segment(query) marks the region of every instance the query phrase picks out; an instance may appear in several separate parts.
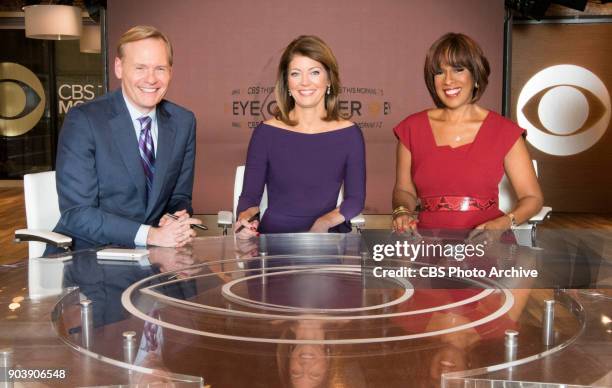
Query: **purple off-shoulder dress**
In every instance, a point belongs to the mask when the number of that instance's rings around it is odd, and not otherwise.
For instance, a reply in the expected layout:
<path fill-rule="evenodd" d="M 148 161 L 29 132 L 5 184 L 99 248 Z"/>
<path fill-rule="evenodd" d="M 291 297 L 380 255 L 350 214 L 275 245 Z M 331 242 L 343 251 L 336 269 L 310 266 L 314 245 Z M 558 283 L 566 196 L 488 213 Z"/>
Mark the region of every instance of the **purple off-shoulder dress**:
<path fill-rule="evenodd" d="M 350 230 L 349 221 L 363 210 L 365 195 L 365 147 L 361 129 L 356 125 L 328 132 L 313 134 L 306 134 L 287 130 L 262 123 L 254 129 L 248 149 L 243 188 L 237 207 L 238 214 L 251 206 L 259 206 L 265 185 L 267 185 L 268 207 L 260 222 L 259 231 L 263 233 L 287 233 L 308 231 L 318 218 L 336 208 L 339 190 L 344 182 L 344 199 L 340 206 L 340 212 L 347 222 L 329 231 L 345 232 Z"/>

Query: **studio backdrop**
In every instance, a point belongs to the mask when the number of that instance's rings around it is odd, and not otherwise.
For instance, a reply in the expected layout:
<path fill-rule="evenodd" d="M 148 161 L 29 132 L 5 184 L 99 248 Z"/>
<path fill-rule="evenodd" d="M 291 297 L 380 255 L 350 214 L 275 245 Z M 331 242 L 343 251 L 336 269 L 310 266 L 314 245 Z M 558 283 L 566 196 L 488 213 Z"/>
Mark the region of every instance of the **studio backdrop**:
<path fill-rule="evenodd" d="M 516 24 L 513 29 L 512 88 L 512 119 L 526 130 L 531 156 L 538 161 L 541 184 L 547 205 L 552 206 L 555 211 L 612 213 L 612 139 L 611 120 L 612 60 L 612 22 L 603 23 L 584 20 L 580 23 L 566 22 L 540 24 Z"/>
<path fill-rule="evenodd" d="M 392 188 L 394 181 L 396 140 L 391 129 L 407 115 L 433 106 L 423 80 L 423 64 L 427 48 L 445 32 L 463 32 L 475 38 L 481 45 L 490 62 L 492 72 L 488 89 L 482 100 L 482 105 L 499 113 L 501 106 L 504 2 L 500 0 L 429 1 L 371 0 L 314 0 L 303 2 L 280 0 L 253 1 L 249 0 L 186 0 L 174 1 L 152 0 L 108 0 L 109 61 L 114 61 L 116 44 L 123 31 L 137 24 L 154 25 L 166 33 L 173 43 L 175 51 L 172 82 L 167 98 L 192 110 L 197 116 L 197 150 L 194 207 L 197 214 L 212 214 L 231 209 L 235 167 L 245 163 L 246 148 L 253 128 L 261 121 L 270 117 L 274 102 L 273 88 L 278 61 L 284 47 L 295 37 L 305 34 L 318 35 L 329 44 L 338 59 L 343 88 L 340 96 L 342 109 L 362 128 L 366 139 L 367 173 L 367 199 L 364 214 L 390 213 Z M 119 87 L 110 66 L 111 90 Z"/>

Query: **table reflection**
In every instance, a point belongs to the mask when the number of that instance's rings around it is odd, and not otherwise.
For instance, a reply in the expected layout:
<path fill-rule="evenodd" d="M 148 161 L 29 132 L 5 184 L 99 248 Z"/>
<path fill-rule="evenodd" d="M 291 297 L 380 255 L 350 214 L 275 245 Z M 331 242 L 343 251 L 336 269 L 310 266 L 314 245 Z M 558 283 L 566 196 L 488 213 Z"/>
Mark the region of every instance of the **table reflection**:
<path fill-rule="evenodd" d="M 324 387 L 342 384 L 353 387 L 404 386 L 426 387 L 441 386 L 443 374 L 507 363 L 504 345 L 506 329 L 520 332 L 516 359 L 534 356 L 548 349 L 542 342 L 541 310 L 544 299 L 555 298 L 551 291 L 532 289 L 532 280 L 512 281 L 512 288 L 492 282 L 484 283 L 466 279 L 421 279 L 368 283 L 364 252 L 367 243 L 358 236 L 279 235 L 244 241 L 229 238 L 197 239 L 192 246 L 179 249 L 151 248 L 147 263 L 114 263 L 97 261 L 94 251 L 75 254 L 64 270 L 64 285 L 79 287 L 80 295 L 93 301 L 95 330 L 89 351 L 109 359 L 123 360 L 122 333 L 134 330 L 137 350 L 131 364 L 155 370 L 155 381 L 174 381 L 178 375 L 202 376 L 206 382 L 218 386 L 245 386 Z M 579 318 L 561 303 L 557 309 L 555 345 L 563 344 L 575 336 L 580 326 Z M 81 343 L 77 305 L 62 305 L 58 326 L 59 334 L 76 346 Z M 446 256 L 405 263 L 409 265 L 457 265 Z M 501 258 L 492 253 L 479 262 L 480 266 L 508 265 L 508 254 Z M 526 266 L 537 265 L 537 257 L 516 255 L 509 258 Z M 508 251 L 508 244 L 493 249 Z"/>

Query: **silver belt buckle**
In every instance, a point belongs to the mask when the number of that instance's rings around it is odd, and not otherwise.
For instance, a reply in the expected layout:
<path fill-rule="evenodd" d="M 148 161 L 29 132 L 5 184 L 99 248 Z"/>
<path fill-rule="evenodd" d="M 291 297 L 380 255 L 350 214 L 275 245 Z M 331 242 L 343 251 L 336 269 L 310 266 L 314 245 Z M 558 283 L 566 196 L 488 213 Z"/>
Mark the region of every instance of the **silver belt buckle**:
<path fill-rule="evenodd" d="M 466 211 L 470 210 L 470 198 L 468 197 L 463 197 L 460 206 L 460 211 Z"/>

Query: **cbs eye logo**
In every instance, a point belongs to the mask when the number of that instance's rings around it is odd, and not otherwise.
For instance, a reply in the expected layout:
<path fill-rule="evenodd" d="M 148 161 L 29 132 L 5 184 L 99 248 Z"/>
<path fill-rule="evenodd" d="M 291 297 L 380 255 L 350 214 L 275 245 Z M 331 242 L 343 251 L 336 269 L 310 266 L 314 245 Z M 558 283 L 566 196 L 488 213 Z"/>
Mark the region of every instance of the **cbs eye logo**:
<path fill-rule="evenodd" d="M 44 112 L 45 108 L 45 96 L 43 87 L 39 79 L 28 68 L 15 63 L 5 62 L 0 64 L 0 135 L 5 136 L 18 136 L 27 132 L 31 129 L 38 123 Z"/>
<path fill-rule="evenodd" d="M 573 155 L 587 150 L 600 140 L 608 128 L 611 114 L 610 96 L 604 83 L 592 72 L 582 67 L 574 65 L 555 65 L 547 68 L 535 74 L 524 86 L 519 95 L 516 108 L 518 124 L 527 130 L 527 140 L 536 148 L 548 154 L 560 156 Z"/>

